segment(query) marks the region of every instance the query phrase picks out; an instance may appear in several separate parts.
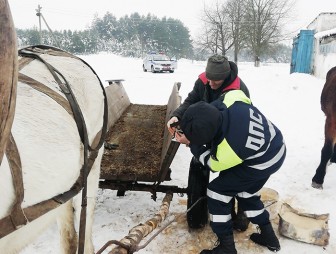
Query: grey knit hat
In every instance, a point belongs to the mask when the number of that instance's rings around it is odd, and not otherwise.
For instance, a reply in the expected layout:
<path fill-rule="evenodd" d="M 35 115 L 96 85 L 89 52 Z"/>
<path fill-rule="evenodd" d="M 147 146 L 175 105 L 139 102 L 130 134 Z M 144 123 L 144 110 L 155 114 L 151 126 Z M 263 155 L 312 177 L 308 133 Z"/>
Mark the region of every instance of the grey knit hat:
<path fill-rule="evenodd" d="M 206 76 L 208 80 L 212 80 L 216 81 L 220 80 L 224 80 L 230 75 L 231 71 L 230 65 L 228 59 L 224 56 L 216 54 L 208 58 L 206 69 Z"/>

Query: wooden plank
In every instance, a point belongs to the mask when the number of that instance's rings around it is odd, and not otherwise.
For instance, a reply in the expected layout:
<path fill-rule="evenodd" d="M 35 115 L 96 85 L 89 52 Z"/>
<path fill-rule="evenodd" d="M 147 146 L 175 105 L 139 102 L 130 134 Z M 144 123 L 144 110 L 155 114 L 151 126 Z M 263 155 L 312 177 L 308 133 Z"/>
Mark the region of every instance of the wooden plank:
<path fill-rule="evenodd" d="M 169 168 L 174 157 L 177 151 L 180 144 L 179 142 L 172 141 L 172 138 L 165 124 L 164 129 L 164 134 L 162 151 L 161 155 L 160 170 L 160 174 L 158 177 L 158 181 L 161 182 L 167 179 L 168 173 L 170 176 Z M 169 98 L 167 106 L 167 110 L 165 118 L 165 123 L 167 123 L 175 109 L 179 107 L 181 103 L 181 96 L 179 95 L 179 91 L 181 84 L 180 82 L 176 82 L 173 87 L 172 92 Z"/>
<path fill-rule="evenodd" d="M 130 101 L 128 96 L 122 84 L 113 84 L 105 88 L 106 96 L 107 94 L 108 108 L 108 129 L 115 124 L 115 123 L 129 106 L 130 105 Z"/>

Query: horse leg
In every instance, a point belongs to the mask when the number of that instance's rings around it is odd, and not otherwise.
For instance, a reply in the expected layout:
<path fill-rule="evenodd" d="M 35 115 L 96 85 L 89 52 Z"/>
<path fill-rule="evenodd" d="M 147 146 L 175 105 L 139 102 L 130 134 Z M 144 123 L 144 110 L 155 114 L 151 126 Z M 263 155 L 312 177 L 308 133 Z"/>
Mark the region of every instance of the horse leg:
<path fill-rule="evenodd" d="M 335 143 L 332 156 L 330 162 L 335 163 L 336 163 L 336 145 Z"/>
<path fill-rule="evenodd" d="M 74 213 L 72 204 L 72 200 L 69 201 L 63 205 L 64 207 L 57 220 L 57 222 L 60 234 L 60 247 L 62 253 L 67 254 L 76 254 L 77 250 L 77 246 L 78 240 L 77 234 L 75 230 L 74 223 Z"/>
<path fill-rule="evenodd" d="M 326 174 L 326 170 L 327 164 L 330 158 L 331 158 L 333 147 L 331 142 L 329 141 L 325 143 L 321 151 L 321 160 L 319 165 L 313 178 L 312 179 L 312 187 L 320 189 L 324 188 L 323 187 L 324 178 Z"/>
<path fill-rule="evenodd" d="M 333 128 L 330 117 L 327 116 L 325 126 L 325 142 L 323 147 L 321 151 L 321 160 L 319 165 L 313 178 L 312 179 L 312 187 L 320 189 L 324 188 L 323 187 L 324 178 L 326 174 L 326 169 L 328 161 L 329 161 L 333 154 L 334 143 L 333 138 L 335 134 Z"/>

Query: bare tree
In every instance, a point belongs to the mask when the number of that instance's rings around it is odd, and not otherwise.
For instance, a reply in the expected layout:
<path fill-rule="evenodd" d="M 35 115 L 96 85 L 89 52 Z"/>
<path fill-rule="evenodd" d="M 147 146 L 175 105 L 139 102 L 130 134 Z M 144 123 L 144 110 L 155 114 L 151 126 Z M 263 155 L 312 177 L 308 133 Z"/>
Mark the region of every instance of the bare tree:
<path fill-rule="evenodd" d="M 240 50 L 244 47 L 246 39 L 246 34 L 244 31 L 244 25 L 243 18 L 245 14 L 245 6 L 244 8 L 245 1 L 243 0 L 229 0 L 224 8 L 224 10 L 227 16 L 227 21 L 230 26 L 230 33 L 232 38 L 234 50 L 234 62 L 238 63 L 238 55 Z"/>
<path fill-rule="evenodd" d="M 217 2 L 214 7 L 204 7 L 204 16 L 202 19 L 204 29 L 203 32 L 199 37 L 197 41 L 198 46 L 205 49 L 209 49 L 211 52 L 220 54 L 225 55 L 228 50 L 233 46 L 233 41 L 230 27 L 230 23 L 228 23 L 228 18 L 229 18 L 225 9 L 225 3 L 221 4 Z"/>
<path fill-rule="evenodd" d="M 254 54 L 255 65 L 257 68 L 260 64 L 260 58 L 262 51 L 267 49 L 268 46 L 272 44 L 277 43 L 283 39 L 282 30 L 284 20 L 287 18 L 289 11 L 292 6 L 291 0 L 247 0 L 245 8 L 246 8 L 246 12 L 244 18 L 244 26 L 245 26 L 248 39 L 247 38 L 246 42 L 248 46 Z"/>

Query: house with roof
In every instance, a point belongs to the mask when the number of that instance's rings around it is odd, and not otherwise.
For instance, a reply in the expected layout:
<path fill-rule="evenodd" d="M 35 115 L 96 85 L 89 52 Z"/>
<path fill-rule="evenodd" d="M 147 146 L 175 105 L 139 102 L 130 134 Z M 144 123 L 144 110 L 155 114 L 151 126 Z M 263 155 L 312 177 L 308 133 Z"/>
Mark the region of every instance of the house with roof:
<path fill-rule="evenodd" d="M 336 66 L 336 12 L 321 13 L 309 24 L 305 30 L 300 30 L 299 34 L 293 39 L 293 43 L 291 65 L 290 72 L 308 73 L 320 78 L 324 78 L 329 69 Z"/>

